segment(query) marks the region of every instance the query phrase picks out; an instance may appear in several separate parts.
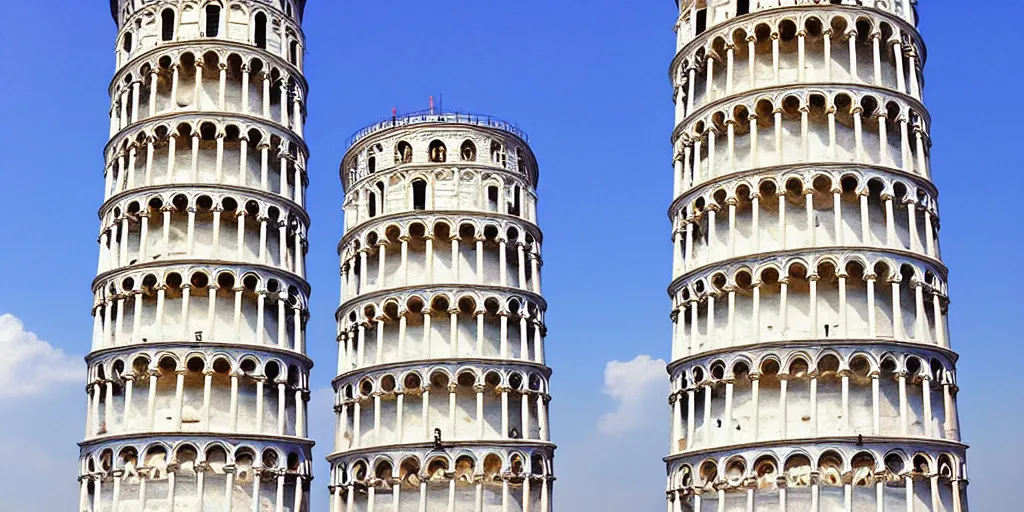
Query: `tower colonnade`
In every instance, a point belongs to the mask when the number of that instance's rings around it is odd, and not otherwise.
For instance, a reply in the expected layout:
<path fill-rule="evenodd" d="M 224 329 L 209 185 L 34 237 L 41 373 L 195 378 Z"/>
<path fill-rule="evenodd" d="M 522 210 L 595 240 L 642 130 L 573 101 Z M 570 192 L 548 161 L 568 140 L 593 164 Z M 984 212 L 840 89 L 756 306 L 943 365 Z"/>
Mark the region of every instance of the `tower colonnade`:
<path fill-rule="evenodd" d="M 92 288 L 94 325 L 88 368 L 86 431 L 81 446 L 79 510 L 91 512 L 161 510 L 269 510 L 302 512 L 308 509 L 312 443 L 307 425 L 311 360 L 305 355 L 310 287 L 304 278 L 309 218 L 304 209 L 308 151 L 302 138 L 307 88 L 301 72 L 301 2 L 113 0 L 110 7 L 118 25 L 117 70 L 111 85 L 110 140 L 105 149 L 104 201 L 100 209 L 99 260 Z"/>
<path fill-rule="evenodd" d="M 545 310 L 540 284 L 542 234 L 536 223 L 537 164 L 524 135 L 512 125 L 484 116 L 431 111 L 393 118 L 358 132 L 340 167 L 345 194 L 346 232 L 338 247 L 341 264 L 341 293 L 338 311 L 338 377 L 334 380 L 336 425 L 330 489 L 332 511 L 551 511 L 554 451 L 548 425 L 550 369 L 544 364 Z"/>
<path fill-rule="evenodd" d="M 938 192 L 931 180 L 929 116 L 922 102 L 924 51 L 912 6 L 899 0 L 866 7 L 852 1 L 685 0 L 679 4 L 677 54 L 670 67 L 675 103 L 672 221 L 673 277 L 669 289 L 673 324 L 667 502 L 668 511 L 939 511 L 960 512 L 966 509 L 966 446 L 961 442 L 957 413 L 956 355 L 948 337 L 948 270 L 940 259 Z"/>

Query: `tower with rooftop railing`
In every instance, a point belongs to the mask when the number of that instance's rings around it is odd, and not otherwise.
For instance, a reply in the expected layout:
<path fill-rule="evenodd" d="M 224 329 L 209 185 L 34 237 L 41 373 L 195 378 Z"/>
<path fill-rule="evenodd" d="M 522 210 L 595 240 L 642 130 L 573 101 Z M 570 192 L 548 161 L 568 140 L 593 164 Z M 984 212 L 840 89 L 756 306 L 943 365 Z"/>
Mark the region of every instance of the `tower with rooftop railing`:
<path fill-rule="evenodd" d="M 117 68 L 111 83 L 110 138 L 105 150 L 105 187 L 100 211 L 99 264 L 94 289 L 92 349 L 88 356 L 88 419 L 80 457 L 80 511 L 229 510 L 306 511 L 311 473 L 311 446 L 305 423 L 311 361 L 305 354 L 305 329 L 309 291 L 304 266 L 309 219 L 304 208 L 308 151 L 302 138 L 307 87 L 303 77 L 302 0 L 250 0 L 168 1 L 111 0 L 110 7 L 118 28 L 115 50 Z"/>
<path fill-rule="evenodd" d="M 677 52 L 670 69 L 675 101 L 673 201 L 669 210 L 674 251 L 672 283 L 671 440 L 667 462 L 669 511 L 966 511 L 966 446 L 961 442 L 957 417 L 956 353 L 950 349 L 947 325 L 947 271 L 939 255 L 937 194 L 929 165 L 929 115 L 922 102 L 924 44 L 917 29 L 914 5 L 906 0 L 867 2 L 848 0 L 683 0 L 679 5 Z"/>
<path fill-rule="evenodd" d="M 552 461 L 555 447 L 550 441 L 547 417 L 550 369 L 544 363 L 545 303 L 540 290 L 541 236 L 536 213 L 538 167 L 525 134 L 508 123 L 484 115 L 424 112 L 394 117 L 360 130 L 350 142 L 340 169 L 344 190 L 345 233 L 338 246 L 341 263 L 341 296 L 338 311 L 338 376 L 334 379 L 336 421 L 335 450 L 329 457 L 332 512 L 359 510 L 371 512 L 428 511 L 548 512 L 552 506 Z"/>

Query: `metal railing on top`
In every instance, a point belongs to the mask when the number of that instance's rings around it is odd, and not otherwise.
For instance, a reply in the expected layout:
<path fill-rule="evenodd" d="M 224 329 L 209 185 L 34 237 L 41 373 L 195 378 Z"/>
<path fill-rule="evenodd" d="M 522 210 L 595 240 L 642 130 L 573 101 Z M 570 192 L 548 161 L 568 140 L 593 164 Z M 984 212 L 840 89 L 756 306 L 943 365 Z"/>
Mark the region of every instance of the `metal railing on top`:
<path fill-rule="evenodd" d="M 397 127 L 426 123 L 448 123 L 467 124 L 490 127 L 509 132 L 520 138 L 525 142 L 529 142 L 527 134 L 513 123 L 492 116 L 465 112 L 437 112 L 425 110 L 395 116 L 378 121 L 357 131 L 344 142 L 346 151 L 363 138 L 379 131 Z"/>

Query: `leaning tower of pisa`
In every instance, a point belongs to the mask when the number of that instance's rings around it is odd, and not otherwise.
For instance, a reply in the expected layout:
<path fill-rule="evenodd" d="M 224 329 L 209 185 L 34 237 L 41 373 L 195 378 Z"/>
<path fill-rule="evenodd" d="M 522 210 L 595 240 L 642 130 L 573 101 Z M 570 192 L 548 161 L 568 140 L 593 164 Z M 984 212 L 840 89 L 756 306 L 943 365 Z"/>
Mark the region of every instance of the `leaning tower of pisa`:
<path fill-rule="evenodd" d="M 335 448 L 330 457 L 331 512 L 429 512 L 547 512 L 551 510 L 553 444 L 549 440 L 547 415 L 549 370 L 544 363 L 545 303 L 540 291 L 541 233 L 536 223 L 538 165 L 523 133 L 508 123 L 482 115 L 436 112 L 432 110 L 388 119 L 359 131 L 350 141 L 340 170 L 344 188 L 345 233 L 338 247 L 341 260 L 341 297 L 338 311 L 338 375 L 334 381 L 336 422 Z"/>
<path fill-rule="evenodd" d="M 946 326 L 947 270 L 939 257 L 937 193 L 929 168 L 929 115 L 922 102 L 924 46 L 917 28 L 913 2 L 906 0 L 682 0 L 679 6 L 677 52 L 669 70 L 675 90 L 674 189 L 670 211 L 674 250 L 672 283 L 671 446 L 668 462 L 668 511 L 966 511 L 966 446 L 960 442 L 956 408 L 956 354 L 951 350 Z"/>
<path fill-rule="evenodd" d="M 310 360 L 305 354 L 304 334 L 309 290 L 303 265 L 309 219 L 304 209 L 307 151 L 302 135 L 307 87 L 302 75 L 304 38 L 300 28 L 303 0 L 112 0 L 110 7 L 118 28 L 115 50 L 117 68 L 111 83 L 110 138 L 105 150 L 105 187 L 100 211 L 99 266 L 92 286 L 94 326 L 87 373 L 88 420 L 80 458 L 80 511 L 229 510 L 297 512 L 307 510 L 311 443 L 305 431 Z"/>

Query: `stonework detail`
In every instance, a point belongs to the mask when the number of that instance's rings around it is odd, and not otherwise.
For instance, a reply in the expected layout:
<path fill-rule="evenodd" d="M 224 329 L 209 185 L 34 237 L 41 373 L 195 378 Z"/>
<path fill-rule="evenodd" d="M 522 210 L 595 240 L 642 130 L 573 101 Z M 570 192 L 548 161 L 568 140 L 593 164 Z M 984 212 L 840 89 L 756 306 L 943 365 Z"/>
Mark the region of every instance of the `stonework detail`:
<path fill-rule="evenodd" d="M 302 75 L 302 0 L 228 1 L 112 0 L 110 8 L 117 24 L 116 71 L 111 85 L 110 139 L 105 149 L 104 201 L 100 209 L 99 262 L 93 286 L 94 327 L 88 365 L 86 434 L 81 444 L 79 510 L 93 512 L 176 510 L 267 510 L 303 512 L 308 509 L 312 441 L 308 439 L 306 421 L 311 362 L 305 354 L 309 291 L 304 265 L 309 219 L 304 209 L 308 152 L 302 137 L 307 87 Z"/>
<path fill-rule="evenodd" d="M 537 163 L 524 134 L 507 123 L 484 116 L 427 112 L 392 118 L 362 130 L 355 135 L 341 165 L 346 231 L 338 247 L 341 263 L 341 296 L 338 311 L 338 377 L 334 380 L 336 424 L 334 453 L 329 454 L 331 511 L 399 512 L 406 511 L 548 512 L 552 509 L 553 453 L 548 426 L 549 376 L 544 357 L 546 303 L 540 293 L 541 233 L 536 220 Z"/>
<path fill-rule="evenodd" d="M 667 495 L 669 512 L 740 511 L 965 511 L 966 507 L 966 446 L 961 443 L 957 415 L 956 353 L 951 350 L 947 324 L 947 270 L 940 258 L 937 189 L 931 181 L 929 115 L 922 102 L 924 50 L 912 2 L 901 0 L 880 2 L 797 0 L 682 0 L 677 25 L 677 52 L 670 69 L 675 104 L 673 201 L 669 210 L 673 242 L 671 395 L 671 435 Z"/>

